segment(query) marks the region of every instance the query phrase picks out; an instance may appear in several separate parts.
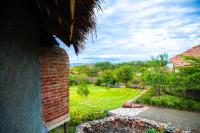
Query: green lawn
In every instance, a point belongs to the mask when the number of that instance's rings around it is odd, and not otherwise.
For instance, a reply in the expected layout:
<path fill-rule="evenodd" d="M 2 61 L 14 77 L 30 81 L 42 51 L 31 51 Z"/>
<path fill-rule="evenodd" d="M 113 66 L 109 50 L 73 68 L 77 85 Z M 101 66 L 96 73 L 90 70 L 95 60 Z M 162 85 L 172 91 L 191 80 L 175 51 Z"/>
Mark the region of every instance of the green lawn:
<path fill-rule="evenodd" d="M 81 112 L 87 112 L 91 110 L 94 111 L 98 111 L 102 110 L 102 111 L 111 109 L 116 108 L 120 106 L 127 101 L 131 99 L 140 94 L 141 90 L 136 89 L 122 88 L 112 88 L 100 87 L 92 85 L 90 85 L 88 86 L 90 93 L 88 97 L 88 98 L 83 97 L 77 94 L 77 87 L 75 86 L 71 87 L 70 90 L 70 112 L 81 110 Z"/>
<path fill-rule="evenodd" d="M 75 86 L 70 87 L 70 115 L 71 119 L 69 123 L 68 124 L 69 127 L 73 127 L 73 128 L 70 128 L 70 132 L 74 132 L 74 126 L 75 126 L 80 123 L 90 120 L 98 119 L 103 117 L 107 115 L 106 114 L 105 111 L 119 107 L 127 101 L 133 98 L 141 93 L 141 90 L 136 89 L 124 88 L 112 88 L 100 87 L 92 85 L 89 85 L 88 88 L 90 92 L 90 93 L 87 98 L 81 96 L 77 94 L 77 87 Z M 54 129 L 56 130 L 51 131 L 51 133 L 61 133 L 64 131 L 60 128 Z"/>

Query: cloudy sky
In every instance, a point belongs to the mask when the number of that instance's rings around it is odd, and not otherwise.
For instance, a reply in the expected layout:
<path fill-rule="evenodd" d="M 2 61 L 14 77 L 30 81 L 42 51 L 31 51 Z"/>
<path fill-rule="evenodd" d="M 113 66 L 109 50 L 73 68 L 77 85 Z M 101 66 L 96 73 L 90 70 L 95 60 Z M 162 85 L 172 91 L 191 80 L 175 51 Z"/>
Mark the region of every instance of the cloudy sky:
<path fill-rule="evenodd" d="M 102 4 L 103 12 L 99 12 L 97 15 L 97 38 L 94 38 L 94 46 L 90 35 L 86 43 L 86 48 L 77 57 L 75 54 L 73 48 L 67 48 L 65 45 L 61 43 L 61 47 L 65 48 L 69 55 L 70 59 L 70 63 L 92 63 L 102 61 L 110 61 L 114 63 L 121 62 L 131 61 L 136 60 L 146 60 L 153 56 L 166 52 L 169 54 L 169 58 L 187 49 L 200 43 L 200 0 L 103 0 L 106 1 Z"/>

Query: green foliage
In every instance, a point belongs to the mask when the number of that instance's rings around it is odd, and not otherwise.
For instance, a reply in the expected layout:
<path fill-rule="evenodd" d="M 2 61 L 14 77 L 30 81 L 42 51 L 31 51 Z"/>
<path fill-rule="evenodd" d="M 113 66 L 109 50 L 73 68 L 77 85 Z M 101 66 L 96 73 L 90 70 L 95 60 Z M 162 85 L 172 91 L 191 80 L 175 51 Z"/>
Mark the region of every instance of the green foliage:
<path fill-rule="evenodd" d="M 69 124 L 73 126 L 73 125 L 77 125 L 84 122 L 89 121 L 90 121 L 102 118 L 107 116 L 107 113 L 103 111 L 99 111 L 91 109 L 92 110 L 87 111 L 89 112 L 84 112 L 80 110 L 78 110 L 74 112 L 75 111 L 71 112 L 70 113 L 70 120 Z"/>
<path fill-rule="evenodd" d="M 69 81 L 70 85 L 71 86 L 76 84 L 77 76 L 76 75 L 72 75 L 72 73 L 69 77 Z"/>
<path fill-rule="evenodd" d="M 79 74 L 84 73 L 85 73 L 85 71 L 89 68 L 88 65 L 82 65 L 74 67 L 71 69 L 71 71 Z"/>
<path fill-rule="evenodd" d="M 88 66 L 86 70 L 85 68 L 85 71 L 83 72 L 85 72 L 87 76 L 92 77 L 93 77 L 97 76 L 97 72 L 95 68 L 94 70 L 90 65 L 90 67 Z"/>
<path fill-rule="evenodd" d="M 162 69 L 159 70 L 161 71 L 153 71 L 153 70 L 148 72 L 145 76 L 146 85 L 153 86 L 151 87 L 155 89 L 155 94 L 157 95 L 161 95 L 161 94 L 163 91 L 167 86 L 167 77 L 168 79 L 166 71 Z"/>
<path fill-rule="evenodd" d="M 132 67 L 128 65 L 124 65 L 126 66 L 123 66 L 117 69 L 116 72 L 116 76 L 118 80 L 119 81 L 126 84 L 126 87 L 128 87 L 128 82 L 132 80 L 133 75 L 132 71 Z"/>
<path fill-rule="evenodd" d="M 75 81 L 75 85 L 87 84 L 91 83 L 88 81 L 88 79 L 87 75 L 81 75 L 77 76 L 77 77 Z"/>
<path fill-rule="evenodd" d="M 177 74 L 179 77 L 179 81 L 181 82 L 180 86 L 181 85 L 183 89 L 187 89 L 198 90 L 200 91 L 200 58 L 196 57 L 191 57 L 186 56 L 182 57 L 188 62 L 191 63 L 187 66 L 179 68 L 179 72 Z"/>
<path fill-rule="evenodd" d="M 97 71 L 90 66 L 88 65 L 79 65 L 81 66 L 76 66 L 72 68 L 71 67 L 71 71 L 70 69 L 71 73 L 77 74 L 80 75 L 86 75 L 90 77 L 94 77 L 97 76 Z"/>
<path fill-rule="evenodd" d="M 94 70 L 95 69 L 99 72 L 106 70 L 110 70 L 114 68 L 114 66 L 109 62 L 98 62 L 100 63 L 96 63 L 94 66 Z"/>
<path fill-rule="evenodd" d="M 86 83 L 80 83 L 82 84 L 78 85 L 77 93 L 82 96 L 87 97 L 88 96 L 90 92 L 89 93 L 88 87 Z"/>
<path fill-rule="evenodd" d="M 89 83 L 88 80 L 89 77 L 95 77 L 95 85 L 102 86 L 100 85 L 111 86 L 115 86 L 116 83 L 125 83 L 126 87 L 134 85 L 140 88 L 150 87 L 154 89 L 154 93 L 153 96 L 159 96 L 165 94 L 180 96 L 185 96 L 187 90 L 200 90 L 200 59 L 193 57 L 182 57 L 190 63 L 188 66 L 180 68 L 176 71 L 172 71 L 167 67 L 168 61 L 168 55 L 165 53 L 154 57 L 152 57 L 150 61 L 138 61 L 128 62 L 116 64 L 112 64 L 108 62 L 103 62 L 97 63 L 93 65 L 83 65 L 72 68 L 71 72 L 74 76 L 70 77 L 71 85 L 75 84 L 79 84 L 84 79 L 86 83 Z"/>
<path fill-rule="evenodd" d="M 113 88 L 117 82 L 117 80 L 114 75 L 113 72 L 114 71 L 109 70 L 105 70 L 105 71 L 101 73 L 100 78 L 103 84 L 104 82 L 108 88 L 110 86 L 111 84 Z"/>
<path fill-rule="evenodd" d="M 125 62 L 117 64 L 115 64 L 115 68 L 117 68 L 127 65 L 134 67 L 135 69 L 136 70 L 141 72 L 141 69 L 144 68 L 148 67 L 149 63 L 148 65 L 148 62 L 142 61 L 134 61 L 130 62 Z"/>
<path fill-rule="evenodd" d="M 160 96 L 153 96 L 154 94 L 154 90 L 152 89 L 150 90 L 141 97 L 139 101 L 146 104 L 153 105 L 163 106 L 173 108 L 186 110 L 199 111 L 200 111 L 200 102 L 198 101 L 196 101 L 191 99 L 175 96 L 169 95 L 165 95 L 167 94 Z"/>
<path fill-rule="evenodd" d="M 91 84 L 92 85 L 88 85 L 88 89 L 90 92 L 90 93 L 87 98 L 87 101 L 81 96 L 77 94 L 77 92 L 78 86 L 74 86 L 70 87 L 70 111 L 75 111 L 79 110 L 88 112 L 91 109 L 93 109 L 97 111 L 100 110 L 107 110 L 115 108 L 120 106 L 125 102 L 133 98 L 141 93 L 141 90 L 136 89 L 122 88 L 110 88 L 108 89 L 107 87 L 95 86 Z M 105 102 L 108 101 L 110 102 Z"/>
<path fill-rule="evenodd" d="M 103 82 L 103 80 L 99 77 L 98 77 L 95 82 L 96 87 L 97 86 L 101 86 L 101 85 Z"/>
<path fill-rule="evenodd" d="M 132 89 L 122 88 L 124 89 L 117 88 L 119 89 L 111 88 L 107 89 L 106 87 L 101 87 L 92 85 L 88 85 L 88 89 L 90 92 L 86 100 L 81 96 L 76 93 L 78 88 L 77 86 L 74 86 L 70 88 L 70 118 L 71 120 L 70 121 L 71 125 L 76 125 L 87 121 L 90 120 L 98 119 L 103 117 L 106 116 L 106 111 L 109 110 L 119 107 L 125 102 L 130 99 L 133 98 L 141 93 L 141 90 Z M 105 102 L 108 101 L 110 102 Z"/>
<path fill-rule="evenodd" d="M 147 129 L 145 133 L 165 133 L 161 131 L 159 131 L 155 130 L 157 129 L 151 128 L 149 129 Z"/>
<path fill-rule="evenodd" d="M 128 100 L 132 98 L 133 98 L 141 93 L 141 90 L 122 88 L 124 89 L 118 88 L 119 89 L 112 88 L 106 89 L 108 88 L 91 85 L 88 85 L 88 89 L 90 93 L 87 98 L 87 100 L 83 97 L 76 93 L 78 88 L 77 86 L 71 86 L 70 89 L 70 95 L 69 99 L 70 103 L 70 121 L 66 123 L 68 124 L 69 133 L 74 133 L 77 125 L 86 121 L 99 119 L 107 116 L 107 110 L 110 110 L 119 107 Z M 63 132 L 63 128 L 62 126 L 60 127 L 55 129 L 49 132 L 52 133 L 65 133 Z M 108 101 L 110 102 L 105 102 Z"/>
<path fill-rule="evenodd" d="M 153 89 L 155 89 L 155 95 L 161 95 L 161 94 L 164 90 L 165 89 L 167 88 L 167 84 L 168 72 L 166 66 L 168 62 L 168 56 L 165 52 L 164 54 L 161 54 L 156 57 L 152 57 L 152 59 L 153 60 L 149 61 L 150 66 L 148 70 L 145 71 L 143 77 L 144 75 L 145 84 L 149 86 L 152 86 Z"/>
<path fill-rule="evenodd" d="M 162 54 L 157 55 L 159 56 L 153 57 L 152 55 L 151 59 L 152 60 L 147 63 L 149 63 L 151 67 L 157 68 L 164 67 L 168 64 L 168 54 L 166 53 Z"/>
<path fill-rule="evenodd" d="M 64 129 L 63 125 L 60 126 L 48 132 L 49 133 L 64 133 Z M 76 129 L 76 126 L 71 126 L 67 121 L 66 125 L 67 124 L 68 133 L 75 133 Z"/>

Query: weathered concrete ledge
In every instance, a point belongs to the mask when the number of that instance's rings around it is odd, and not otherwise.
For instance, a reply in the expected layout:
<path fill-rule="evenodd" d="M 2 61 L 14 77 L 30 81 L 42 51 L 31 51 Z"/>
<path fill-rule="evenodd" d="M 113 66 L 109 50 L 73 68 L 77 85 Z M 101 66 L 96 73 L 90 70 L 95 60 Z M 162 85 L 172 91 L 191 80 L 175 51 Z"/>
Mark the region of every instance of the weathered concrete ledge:
<path fill-rule="evenodd" d="M 76 133 L 115 133 L 117 132 L 122 133 L 120 132 L 127 133 L 142 133 L 146 131 L 148 129 L 153 128 L 157 130 L 158 131 L 164 131 L 164 130 L 168 133 L 190 133 L 190 131 L 186 131 L 184 130 L 167 127 L 167 125 L 163 123 L 159 123 L 155 121 L 144 119 L 143 118 L 129 117 L 112 116 L 103 119 L 87 122 L 77 126 L 76 131 Z"/>

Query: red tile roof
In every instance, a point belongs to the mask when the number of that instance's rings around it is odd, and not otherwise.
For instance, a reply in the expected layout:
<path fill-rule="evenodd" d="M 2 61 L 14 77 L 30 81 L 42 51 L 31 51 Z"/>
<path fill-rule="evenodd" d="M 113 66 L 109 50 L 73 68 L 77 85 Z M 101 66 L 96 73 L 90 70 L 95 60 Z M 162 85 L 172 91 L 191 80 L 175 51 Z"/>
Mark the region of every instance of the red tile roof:
<path fill-rule="evenodd" d="M 180 55 L 189 56 L 200 57 L 200 44 L 196 46 L 195 46 L 190 49 L 189 49 L 182 53 L 176 56 L 171 58 L 170 61 L 172 63 L 177 67 L 185 66 L 188 65 L 188 62 L 184 61 L 181 57 Z"/>

